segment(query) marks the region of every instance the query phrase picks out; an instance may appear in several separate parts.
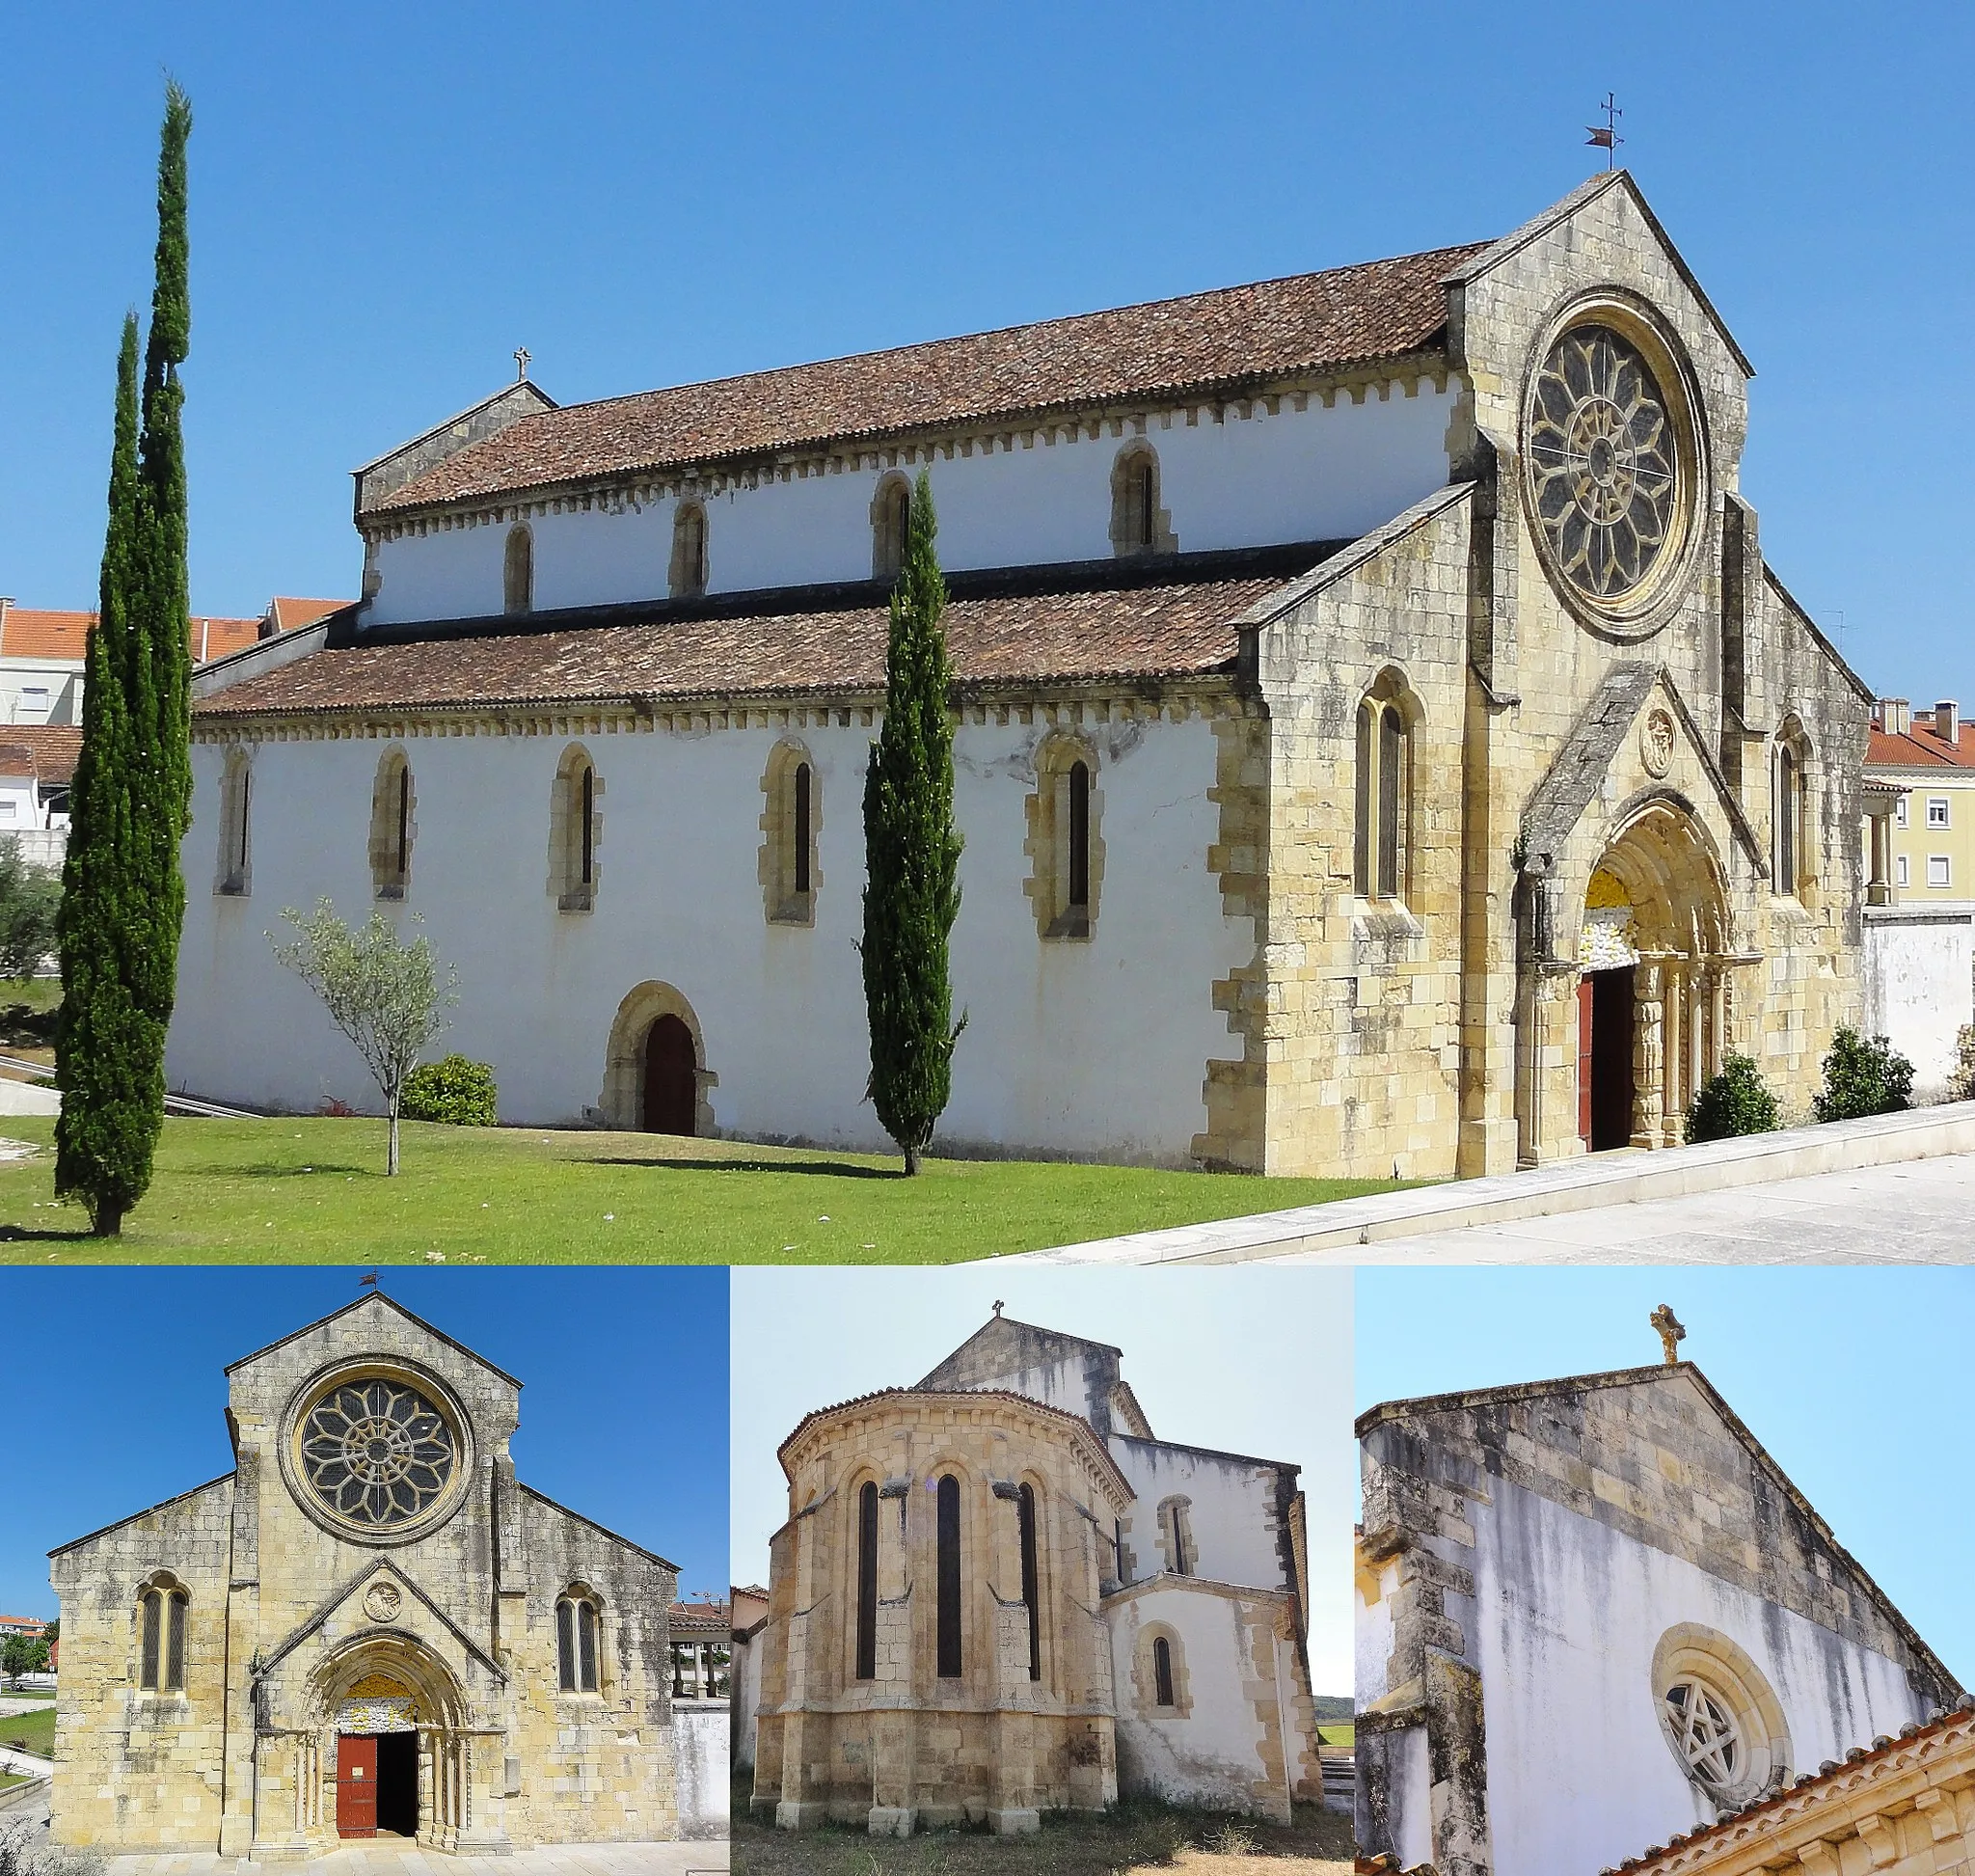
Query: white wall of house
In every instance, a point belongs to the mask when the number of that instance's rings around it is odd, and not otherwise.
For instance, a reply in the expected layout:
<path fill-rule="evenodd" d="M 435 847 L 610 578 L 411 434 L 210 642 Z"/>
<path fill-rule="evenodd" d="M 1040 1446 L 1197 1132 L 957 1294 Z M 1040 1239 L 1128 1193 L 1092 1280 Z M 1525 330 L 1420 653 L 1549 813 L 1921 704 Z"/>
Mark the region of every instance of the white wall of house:
<path fill-rule="evenodd" d="M 721 1839 L 729 1835 L 731 1804 L 731 1713 L 727 1700 L 675 1699 L 672 1702 L 673 1769 L 680 1836 L 690 1839 Z"/>
<path fill-rule="evenodd" d="M 0 656 L 0 723 L 74 725 L 80 722 L 84 666 L 81 660 L 37 659 Z"/>
<path fill-rule="evenodd" d="M 1253 1787 L 1271 1777 L 1259 1754 L 1263 1734 L 1256 1710 L 1255 1671 L 1245 1633 L 1248 1606 L 1234 1598 L 1176 1584 L 1148 1589 L 1107 1608 L 1117 1701 L 1116 1730 L 1121 1792 L 1153 1794 L 1175 1803 L 1242 1810 L 1260 1810 Z M 1170 1628 L 1180 1643 L 1176 1676 L 1184 1669 L 1186 1714 L 1161 1714 L 1133 1679 L 1136 1651 L 1142 1630 L 1154 1623 Z M 1290 1700 L 1294 1680 L 1291 1665 L 1278 1659 L 1274 1677 L 1280 1719 L 1295 1727 Z"/>
<path fill-rule="evenodd" d="M 869 1048 L 861 981 L 862 780 L 872 728 L 804 729 L 818 780 L 820 870 L 814 928 L 769 925 L 758 876 L 764 775 L 776 731 L 603 735 L 585 741 L 603 783 L 596 910 L 563 914 L 548 892 L 551 781 L 569 738 L 417 737 L 406 740 L 416 800 L 410 890 L 393 916 L 421 912 L 438 955 L 458 966 L 461 998 L 442 1046 L 495 1064 L 504 1120 L 536 1126 L 578 1121 L 601 1102 L 609 1032 L 622 998 L 650 980 L 671 984 L 690 1003 L 704 1035 L 715 1122 L 723 1132 L 884 1149 L 865 1090 Z M 1217 834 L 1213 729 L 1198 720 L 1091 726 L 1105 861 L 1094 937 L 1087 942 L 1043 941 L 1026 895 L 1025 808 L 1042 724 L 961 725 L 955 749 L 964 900 L 951 948 L 956 1008 L 968 1011 L 941 1137 L 960 1144 L 1182 1163 L 1204 1124 L 1205 1062 L 1237 1052 L 1211 987 L 1253 953 L 1251 923 L 1226 917 L 1206 855 Z M 305 988 L 274 962 L 266 936 L 283 911 L 329 896 L 345 918 L 366 916 L 373 903 L 366 850 L 373 782 L 387 740 L 269 743 L 254 755 L 251 897 L 215 895 L 222 747 L 196 747 L 194 824 L 183 848 L 189 897 L 167 1073 L 173 1086 L 247 1103 L 312 1112 L 329 1098 L 375 1109 L 365 1071 Z"/>
<path fill-rule="evenodd" d="M 1473 1636 L 1470 1654 L 1481 1672 L 1487 1742 L 1489 1824 L 1498 1876 L 1554 1876 L 1554 1871 L 1604 1869 L 1682 1831 L 1714 1821 L 1714 1810 L 1684 1776 L 1662 1730 L 1652 1670 L 1655 1648 L 1676 1623 L 1700 1624 L 1729 1638 L 1755 1663 L 1773 1690 L 1788 1724 L 1793 1775 L 1925 1716 L 1899 1664 L 1658 1549 L 1499 1479 L 1491 1482 L 1493 1500 L 1473 1506 L 1475 1539 L 1475 1596 L 1457 1618 Z"/>
<path fill-rule="evenodd" d="M 1864 1034 L 1884 1036 L 1914 1064 L 1916 1098 L 1943 1098 L 1959 1064 L 1958 1038 L 1961 1027 L 1975 1021 L 1975 912 L 1904 905 L 1866 910 L 1863 934 Z"/>
<path fill-rule="evenodd" d="M 1306 404 L 1252 405 L 1248 416 L 1172 412 L 1152 417 L 1146 431 L 1159 457 L 1162 505 L 1181 552 L 1361 536 L 1447 481 L 1446 439 L 1457 389 L 1417 379 Z M 942 563 L 950 570 L 1097 559 L 1111 556 L 1111 470 L 1126 439 L 1109 434 L 1049 441 L 1039 431 L 939 460 L 932 467 Z M 849 470 L 732 490 L 706 500 L 709 591 L 717 594 L 872 577 L 872 504 L 883 471 Z M 539 610 L 663 598 L 668 590 L 675 501 L 615 501 L 532 517 L 535 608 Z M 506 521 L 455 524 L 378 541 L 374 567 L 382 583 L 365 618 L 368 625 L 483 615 L 502 611 Z"/>
<path fill-rule="evenodd" d="M 1194 1549 L 1187 1574 L 1219 1583 L 1274 1588 L 1284 1587 L 1285 1571 L 1271 1520 L 1275 1511 L 1275 1473 L 1245 1458 L 1162 1442 L 1114 1435 L 1109 1448 L 1136 1494 L 1127 1536 L 1134 1554 L 1134 1578 L 1141 1580 L 1167 1566 L 1158 1545 L 1157 1510 L 1161 1503 L 1173 1497 L 1186 1497 Z"/>

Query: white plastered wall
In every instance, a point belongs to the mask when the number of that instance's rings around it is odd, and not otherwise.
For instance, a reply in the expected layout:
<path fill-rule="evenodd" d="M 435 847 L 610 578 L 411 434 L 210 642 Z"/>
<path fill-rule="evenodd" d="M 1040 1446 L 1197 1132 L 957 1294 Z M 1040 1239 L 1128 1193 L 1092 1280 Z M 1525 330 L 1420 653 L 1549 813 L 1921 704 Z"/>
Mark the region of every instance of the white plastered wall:
<path fill-rule="evenodd" d="M 1178 411 L 1152 416 L 1144 432 L 1159 456 L 1161 502 L 1182 552 L 1360 537 L 1447 480 L 1446 438 L 1456 391 L 1418 378 L 1339 394 L 1333 405 L 1249 405 L 1249 414 Z M 1097 559 L 1111 556 L 1111 468 L 1135 430 L 1118 436 L 1016 431 L 932 466 L 942 564 L 950 570 Z M 883 471 L 861 469 L 797 476 L 705 497 L 709 592 L 718 594 L 872 577 L 872 502 Z M 675 499 L 637 503 L 613 499 L 531 516 L 536 610 L 657 599 L 667 595 Z M 457 523 L 377 542 L 375 569 L 383 582 L 365 616 L 366 625 L 500 613 L 507 519 Z"/>
<path fill-rule="evenodd" d="M 1925 1717 L 1900 1665 L 1676 1558 L 1498 1479 L 1492 1503 L 1474 1506 L 1475 1588 L 1469 1653 L 1481 1671 L 1487 1747 L 1488 1815 L 1496 1876 L 1555 1876 L 1557 1871 L 1604 1869 L 1716 1816 L 1713 1808 L 1678 1767 L 1661 1726 L 1651 1668 L 1658 1642 L 1677 1623 L 1698 1624 L 1725 1636 L 1746 1653 L 1770 1682 L 1788 1723 L 1793 1775 Z"/>
<path fill-rule="evenodd" d="M 495 1064 L 503 1120 L 537 1126 L 579 1121 L 602 1097 L 609 1037 L 620 1001 L 640 983 L 663 981 L 684 994 L 702 1028 L 715 1123 L 723 1132 L 882 1149 L 887 1145 L 863 1095 L 870 1062 L 860 968 L 863 769 L 875 729 L 854 724 L 799 730 L 820 782 L 820 883 L 813 929 L 768 924 L 757 871 L 771 729 L 583 736 L 604 783 L 596 911 L 562 914 L 547 892 L 550 794 L 565 737 L 406 737 L 416 801 L 410 890 L 392 917 L 420 913 L 438 955 L 458 967 L 461 997 L 441 1046 Z M 1250 923 L 1226 917 L 1206 852 L 1217 835 L 1212 726 L 1200 721 L 1095 725 L 1106 858 L 1096 933 L 1089 942 L 1042 941 L 1026 895 L 1025 812 L 1042 724 L 961 725 L 956 748 L 964 900 L 952 943 L 955 1007 L 968 1011 L 941 1137 L 966 1146 L 1181 1163 L 1204 1122 L 1204 1062 L 1233 1049 L 1211 986 L 1253 953 Z M 366 853 L 373 777 L 387 739 L 267 743 L 255 752 L 252 897 L 214 895 L 221 746 L 196 747 L 194 822 L 183 851 L 189 895 L 167 1074 L 174 1087 L 254 1105 L 312 1112 L 332 1097 L 374 1112 L 375 1088 L 309 992 L 275 963 L 266 936 L 284 909 L 330 897 L 345 919 L 366 916 L 373 903 Z"/>
<path fill-rule="evenodd" d="M 1914 1064 L 1916 1097 L 1942 1098 L 1959 1063 L 1959 1030 L 1975 1020 L 1975 913 L 1900 906 L 1865 911 L 1863 969 L 1865 991 L 1864 1032 L 1885 1037 Z"/>
<path fill-rule="evenodd" d="M 1276 1473 L 1246 1458 L 1115 1434 L 1109 1449 L 1136 1493 L 1127 1536 L 1134 1555 L 1134 1580 L 1143 1580 L 1163 1567 L 1155 1515 L 1162 1501 L 1185 1496 L 1195 1554 L 1188 1560 L 1190 1575 L 1220 1583 L 1274 1589 L 1287 1587 L 1273 1522 Z"/>

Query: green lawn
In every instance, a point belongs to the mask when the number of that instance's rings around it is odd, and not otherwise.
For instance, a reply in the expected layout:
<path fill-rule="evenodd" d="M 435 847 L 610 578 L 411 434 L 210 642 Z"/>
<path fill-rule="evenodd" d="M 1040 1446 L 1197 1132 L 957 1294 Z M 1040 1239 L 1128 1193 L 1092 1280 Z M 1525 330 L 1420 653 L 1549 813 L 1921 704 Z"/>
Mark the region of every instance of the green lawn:
<path fill-rule="evenodd" d="M 0 1745 L 46 1757 L 51 1756 L 54 1739 L 56 1708 L 52 1703 L 46 1707 L 0 1718 Z"/>
<path fill-rule="evenodd" d="M 640 1134 L 405 1126 L 402 1175 L 385 1179 L 383 1122 L 312 1118 L 259 1121 L 167 1119 L 152 1188 L 115 1240 L 91 1239 L 81 1207 L 53 1199 L 51 1152 L 0 1164 L 0 1263 L 179 1260 L 254 1263 L 421 1263 L 440 1253 L 447 1262 L 946 1263 L 1392 1189 L 1386 1183 L 1275 1179 L 1034 1162 L 926 1160 L 917 1180 L 904 1179 L 897 1160 Z M 53 1118 L 0 1116 L 0 1136 L 49 1146 Z"/>
<path fill-rule="evenodd" d="M 1320 1743 L 1324 1746 L 1342 1751 L 1353 1751 L 1355 1747 L 1355 1723 L 1322 1723 L 1318 1727 Z"/>

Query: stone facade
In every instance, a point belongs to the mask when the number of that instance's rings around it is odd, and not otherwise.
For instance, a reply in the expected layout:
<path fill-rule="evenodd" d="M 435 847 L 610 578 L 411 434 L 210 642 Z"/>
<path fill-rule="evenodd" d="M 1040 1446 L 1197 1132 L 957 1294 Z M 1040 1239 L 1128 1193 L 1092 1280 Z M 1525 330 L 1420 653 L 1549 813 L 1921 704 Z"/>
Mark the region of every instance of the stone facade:
<path fill-rule="evenodd" d="M 1359 1838 L 1364 1851 L 1455 1876 L 1544 1876 L 1557 1868 L 1594 1868 L 1767 1796 L 1799 1773 L 1960 1701 L 1957 1682 L 1696 1370 L 1684 1364 L 1388 1404 L 1360 1418 L 1365 1516 L 1359 1549 Z M 1669 1701 L 1688 1683 L 1705 1685 L 1738 1732 L 1713 1776 L 1696 1774 L 1668 1728 Z"/>
<path fill-rule="evenodd" d="M 736 1748 L 754 1766 L 753 1809 L 791 1830 L 833 1819 L 887 1835 L 971 1821 L 1005 1834 L 1036 1830 L 1044 1810 L 1103 1808 L 1133 1790 L 1286 1820 L 1292 1800 L 1322 1801 L 1307 1655 L 1301 1512 L 1293 1467 L 1157 1442 L 1119 1373 L 1119 1350 L 997 1318 L 917 1387 L 871 1396 L 810 1415 L 781 1448 L 792 1516 L 771 1541 L 769 1624 L 748 1649 L 760 1659 L 755 1738 Z M 1182 1503 L 1185 1555 L 1169 1536 Z M 1153 1672 L 1154 1644 L 1165 1649 L 1166 1684 Z"/>
<path fill-rule="evenodd" d="M 412 1734 L 388 1795 L 380 1757 L 374 1820 L 437 1851 L 495 1851 L 542 1843 L 661 1840 L 676 1835 L 667 1608 L 676 1591 L 675 1567 L 518 1483 L 510 1455 L 520 1383 L 375 1293 L 228 1370 L 233 1473 L 52 1554 L 65 1635 L 51 1809 L 58 1843 L 108 1853 L 176 1849 L 285 1861 L 332 1851 L 356 1818 L 348 1793 L 366 1740 Z M 185 1598 L 183 1669 L 146 1635 L 145 1595 L 154 1589 Z M 593 1666 L 569 1672 L 558 1654 L 558 1606 L 576 1599 L 595 1612 Z M 324 1425 L 368 1427 L 343 1457 L 324 1459 Z M 397 1481 L 370 1486 L 358 1474 L 367 1462 Z M 338 1403 L 355 1400 L 374 1421 L 352 1422 Z M 392 1427 L 409 1427 L 429 1445 L 415 1452 Z"/>

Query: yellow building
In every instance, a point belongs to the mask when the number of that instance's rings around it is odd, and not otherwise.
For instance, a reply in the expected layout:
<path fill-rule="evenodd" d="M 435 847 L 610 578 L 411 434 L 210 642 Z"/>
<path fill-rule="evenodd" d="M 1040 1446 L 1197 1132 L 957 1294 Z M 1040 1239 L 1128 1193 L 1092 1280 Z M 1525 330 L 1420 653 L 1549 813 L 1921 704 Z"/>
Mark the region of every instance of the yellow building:
<path fill-rule="evenodd" d="M 1939 700 L 1932 710 L 1914 710 L 1906 699 L 1891 698 L 1875 705 L 1865 774 L 1868 782 L 1906 790 L 1890 817 L 1887 874 L 1899 904 L 1966 911 L 1975 909 L 1975 729 L 1962 720 L 1955 700 Z"/>

